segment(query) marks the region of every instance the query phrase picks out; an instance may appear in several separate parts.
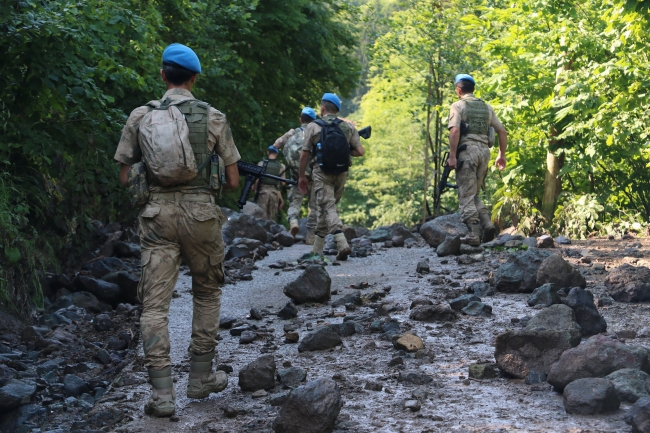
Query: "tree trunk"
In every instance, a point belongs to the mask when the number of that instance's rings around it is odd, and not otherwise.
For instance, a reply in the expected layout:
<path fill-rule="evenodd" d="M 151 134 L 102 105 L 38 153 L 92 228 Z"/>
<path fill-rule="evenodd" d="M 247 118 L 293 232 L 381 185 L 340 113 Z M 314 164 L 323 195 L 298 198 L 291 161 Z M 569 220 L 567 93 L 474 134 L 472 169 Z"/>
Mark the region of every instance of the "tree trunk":
<path fill-rule="evenodd" d="M 550 151 L 547 151 L 546 163 L 547 167 L 544 183 L 544 189 L 542 205 L 542 213 L 548 224 L 550 224 L 553 218 L 556 200 L 561 190 L 561 183 L 558 177 L 560 171 L 562 167 L 564 158 L 558 157 Z"/>

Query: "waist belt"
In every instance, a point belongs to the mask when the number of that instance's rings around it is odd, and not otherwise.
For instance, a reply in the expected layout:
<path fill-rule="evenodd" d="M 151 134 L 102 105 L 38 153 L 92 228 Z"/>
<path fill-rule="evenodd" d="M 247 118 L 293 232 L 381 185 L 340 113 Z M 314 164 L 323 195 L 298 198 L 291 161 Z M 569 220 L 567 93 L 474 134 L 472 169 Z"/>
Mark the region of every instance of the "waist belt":
<path fill-rule="evenodd" d="M 213 195 L 206 193 L 194 193 L 172 192 L 164 192 L 162 193 L 152 193 L 150 197 L 151 201 L 161 200 L 165 201 L 182 202 L 194 202 L 211 203 L 215 203 L 215 199 Z"/>

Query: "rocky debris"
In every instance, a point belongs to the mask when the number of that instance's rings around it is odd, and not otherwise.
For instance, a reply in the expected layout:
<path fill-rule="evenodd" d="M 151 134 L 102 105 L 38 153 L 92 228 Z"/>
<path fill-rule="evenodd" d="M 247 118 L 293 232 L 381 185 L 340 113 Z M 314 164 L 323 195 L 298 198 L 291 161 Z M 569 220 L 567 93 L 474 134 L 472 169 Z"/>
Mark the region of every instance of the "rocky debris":
<path fill-rule="evenodd" d="M 276 433 L 331 433 L 333 430 L 343 404 L 339 387 L 337 383 L 330 379 L 321 378 L 291 391 L 279 414 L 273 422 L 272 427 Z"/>
<path fill-rule="evenodd" d="M 325 326 L 321 326 L 303 337 L 298 347 L 298 352 L 315 351 L 324 350 L 332 348 L 342 344 L 341 337 L 331 327 Z"/>
<path fill-rule="evenodd" d="M 490 316 L 492 313 L 492 307 L 479 301 L 472 301 L 461 310 L 465 315 L 476 317 L 481 316 Z"/>
<path fill-rule="evenodd" d="M 371 381 L 367 381 L 364 387 L 365 390 L 373 391 L 377 392 L 382 391 L 383 387 L 383 385 L 379 382 Z"/>
<path fill-rule="evenodd" d="M 293 235 L 286 231 L 282 231 L 282 232 L 276 234 L 274 238 L 274 240 L 278 242 L 281 246 L 286 247 L 291 247 L 296 241 Z"/>
<path fill-rule="evenodd" d="M 425 385 L 432 382 L 434 380 L 429 375 L 418 372 L 407 372 L 403 374 L 400 370 L 398 377 L 398 382 L 404 382 L 409 383 L 415 385 Z"/>
<path fill-rule="evenodd" d="M 278 317 L 285 320 L 289 320 L 297 317 L 298 313 L 298 309 L 297 308 L 292 302 L 288 302 L 278 313 Z"/>
<path fill-rule="evenodd" d="M 547 235 L 542 235 L 536 239 L 536 245 L 534 245 L 538 248 L 554 248 L 555 246 L 553 238 Z"/>
<path fill-rule="evenodd" d="M 242 214 L 249 215 L 257 219 L 263 219 L 267 217 L 263 209 L 255 203 L 251 202 L 252 201 L 247 201 L 242 209 Z"/>
<path fill-rule="evenodd" d="M 570 383 L 564 388 L 563 399 L 566 412 L 572 414 L 587 415 L 591 415 L 614 411 L 620 407 L 620 402 L 618 394 L 614 386 L 610 380 L 602 378 L 581 378 Z"/>
<path fill-rule="evenodd" d="M 411 334 L 404 334 L 399 338 L 394 341 L 393 346 L 398 350 L 403 350 L 409 352 L 416 352 L 425 348 L 424 344 L 421 338 L 415 335 Z"/>
<path fill-rule="evenodd" d="M 427 243 L 429 246 L 436 248 L 449 236 L 463 237 L 469 233 L 469 231 L 461 219 L 460 214 L 454 213 L 456 214 L 445 215 L 438 217 L 423 224 L 420 228 L 419 232 Z"/>
<path fill-rule="evenodd" d="M 92 294 L 102 301 L 116 306 L 120 300 L 121 292 L 120 287 L 116 284 L 111 283 L 88 276 L 78 275 L 73 282 L 76 288 L 81 291 L 85 291 Z"/>
<path fill-rule="evenodd" d="M 298 367 L 290 367 L 277 371 L 277 381 L 285 387 L 290 388 L 294 388 L 299 386 L 301 382 L 305 381 L 307 376 L 307 372 L 303 369 Z"/>
<path fill-rule="evenodd" d="M 496 337 L 495 356 L 499 369 L 517 378 L 526 378 L 532 372 L 547 374 L 552 366 L 560 357 L 564 351 L 578 345 L 580 341 L 580 330 L 575 320 L 575 316 L 572 310 L 564 305 L 554 305 L 542 310 L 530 320 L 525 328 L 520 330 L 509 330 Z"/>
<path fill-rule="evenodd" d="M 576 316 L 576 319 L 581 328 L 582 336 L 589 336 L 601 333 L 607 331 L 607 324 L 605 320 L 600 314 L 594 303 L 593 296 L 589 291 L 577 287 L 570 290 L 563 303 L 572 308 Z"/>
<path fill-rule="evenodd" d="M 614 385 L 622 401 L 627 401 L 633 403 L 642 398 L 650 396 L 650 377 L 647 373 L 637 369 L 632 369 L 626 368 L 624 369 L 618 370 L 606 376 L 605 378 L 610 380 Z"/>
<path fill-rule="evenodd" d="M 36 393 L 37 387 L 35 383 L 29 380 L 11 379 L 0 389 L 0 413 L 7 412 L 18 407 L 29 403 Z"/>
<path fill-rule="evenodd" d="M 113 249 L 113 256 L 120 258 L 140 258 L 141 254 L 141 248 L 139 244 L 134 243 L 130 242 L 121 241 L 115 243 Z"/>
<path fill-rule="evenodd" d="M 417 298 L 411 302 L 411 304 L 409 308 L 410 309 L 412 310 L 414 308 L 421 305 L 433 305 L 433 303 L 431 300 L 424 298 Z"/>
<path fill-rule="evenodd" d="M 533 307 L 539 305 L 546 307 L 555 304 L 560 304 L 561 302 L 560 298 L 558 294 L 558 288 L 555 284 L 549 283 L 541 286 L 535 289 L 529 298 L 527 302 L 529 306 Z"/>
<path fill-rule="evenodd" d="M 605 285 L 609 294 L 615 300 L 621 302 L 646 302 L 650 301 L 650 269 L 643 266 L 634 267 L 626 263 L 610 271 L 605 280 Z"/>
<path fill-rule="evenodd" d="M 99 332 L 103 332 L 108 331 L 114 328 L 114 324 L 110 317 L 106 314 L 98 314 L 93 320 L 95 330 Z"/>
<path fill-rule="evenodd" d="M 291 298 L 297 303 L 316 302 L 323 303 L 327 302 L 330 298 L 331 279 L 327 271 L 323 266 L 315 265 L 310 265 L 305 270 L 296 280 L 286 285 L 283 291 L 285 295 Z"/>
<path fill-rule="evenodd" d="M 493 287 L 488 284 L 489 283 L 477 281 L 470 284 L 468 288 L 468 292 L 473 294 L 479 297 L 488 296 L 492 296 L 496 293 Z"/>
<path fill-rule="evenodd" d="M 548 382 L 556 388 L 561 390 L 574 380 L 591 377 L 604 377 L 618 370 L 629 368 L 639 369 L 646 372 L 650 371 L 650 361 L 648 357 L 648 349 L 640 347 L 627 345 L 610 337 L 600 334 L 591 337 L 584 343 L 574 348 L 565 351 L 551 368 L 548 375 Z"/>
<path fill-rule="evenodd" d="M 138 304 L 139 302 L 137 295 L 137 288 L 139 284 L 140 277 L 140 273 L 137 273 L 124 270 L 118 270 L 110 273 L 101 278 L 102 280 L 118 286 L 120 290 L 120 295 L 117 301 L 133 304 Z"/>
<path fill-rule="evenodd" d="M 416 272 L 422 274 L 428 274 L 430 271 L 430 266 L 428 261 L 424 260 L 417 262 Z"/>
<path fill-rule="evenodd" d="M 253 342 L 256 338 L 257 336 L 255 332 L 247 330 L 248 331 L 244 331 L 241 333 L 239 343 L 242 344 L 249 344 Z"/>
<path fill-rule="evenodd" d="M 625 417 L 625 422 L 632 426 L 632 433 L 645 433 L 650 431 L 650 397 L 645 397 L 638 400 L 626 414 Z"/>
<path fill-rule="evenodd" d="M 71 374 L 67 374 L 64 378 L 63 385 L 64 383 L 63 391 L 64 395 L 73 397 L 77 397 L 84 393 L 88 391 L 88 388 L 86 382 L 78 376 Z"/>
<path fill-rule="evenodd" d="M 412 412 L 416 412 L 420 410 L 421 409 L 421 405 L 419 401 L 420 400 L 414 399 L 410 400 L 407 400 L 404 404 L 405 409 L 408 409 L 412 411 Z"/>
<path fill-rule="evenodd" d="M 555 238 L 555 242 L 559 245 L 569 245 L 571 244 L 571 240 L 568 238 L 564 236 L 559 236 Z"/>
<path fill-rule="evenodd" d="M 357 325 L 362 329 L 361 325 L 357 324 L 352 321 L 349 321 L 338 324 L 333 324 L 328 326 L 342 337 L 347 337 L 353 335 L 357 332 Z"/>
<path fill-rule="evenodd" d="M 459 236 L 447 236 L 443 242 L 436 248 L 436 254 L 440 257 L 450 256 L 453 255 L 457 255 L 460 253 L 461 245 L 461 241 Z"/>
<path fill-rule="evenodd" d="M 466 295 L 462 295 L 449 301 L 450 307 L 454 310 L 461 310 L 467 306 L 470 302 L 475 301 L 480 302 L 481 300 L 477 295 L 473 294 L 468 294 Z"/>
<path fill-rule="evenodd" d="M 350 304 L 357 306 L 361 306 L 363 303 L 361 296 L 357 293 L 353 293 L 343 296 L 331 303 L 332 307 L 337 307 L 344 306 Z"/>
<path fill-rule="evenodd" d="M 512 253 L 505 264 L 500 266 L 494 276 L 494 286 L 497 291 L 509 293 L 530 293 L 541 284 L 537 284 L 537 277 L 538 271 L 542 263 L 550 254 L 546 251 L 536 249 Z"/>
<path fill-rule="evenodd" d="M 539 267 L 536 280 L 538 286 L 549 283 L 552 283 L 561 288 L 570 287 L 580 287 L 584 288 L 586 285 L 586 281 L 582 274 L 560 256 L 560 255 L 554 254 L 544 259 Z"/>
<path fill-rule="evenodd" d="M 492 364 L 471 364 L 469 367 L 469 377 L 480 380 L 486 379 L 490 379 L 495 378 L 496 374 L 495 370 Z"/>
<path fill-rule="evenodd" d="M 420 305 L 411 310 L 409 317 L 412 320 L 429 322 L 438 321 L 451 321 L 457 318 L 456 314 L 448 304 L 437 304 L 435 305 Z"/>
<path fill-rule="evenodd" d="M 394 236 L 391 238 L 392 246 L 395 247 L 404 247 L 405 245 L 405 240 L 403 236 Z"/>
<path fill-rule="evenodd" d="M 263 242 L 267 242 L 267 231 L 260 224 L 256 218 L 250 215 L 242 214 L 233 214 L 223 226 L 222 231 L 224 242 L 229 245 L 236 238 L 251 238 Z"/>
<path fill-rule="evenodd" d="M 373 230 L 368 234 L 366 236 L 371 242 L 375 243 L 387 241 L 391 239 L 392 235 L 386 230 L 379 228 L 374 230 Z"/>
<path fill-rule="evenodd" d="M 268 390 L 275 387 L 275 378 L 276 368 L 274 356 L 271 354 L 267 354 L 260 357 L 256 360 L 246 365 L 239 373 L 239 385 L 242 391 L 256 391 L 262 389 Z"/>

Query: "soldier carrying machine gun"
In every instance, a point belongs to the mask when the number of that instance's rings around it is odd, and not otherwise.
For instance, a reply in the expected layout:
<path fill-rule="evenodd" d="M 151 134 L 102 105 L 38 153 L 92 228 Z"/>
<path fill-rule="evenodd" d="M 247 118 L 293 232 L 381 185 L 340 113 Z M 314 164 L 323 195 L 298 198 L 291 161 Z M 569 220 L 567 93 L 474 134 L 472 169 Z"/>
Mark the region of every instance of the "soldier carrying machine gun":
<path fill-rule="evenodd" d="M 245 177 L 245 183 L 238 201 L 238 205 L 241 210 L 245 205 L 252 186 L 255 181 L 262 177 L 268 178 L 294 185 L 297 184 L 297 181 L 268 174 L 266 172 L 268 161 L 267 159 L 262 166 L 240 160 L 237 163 L 239 174 Z"/>

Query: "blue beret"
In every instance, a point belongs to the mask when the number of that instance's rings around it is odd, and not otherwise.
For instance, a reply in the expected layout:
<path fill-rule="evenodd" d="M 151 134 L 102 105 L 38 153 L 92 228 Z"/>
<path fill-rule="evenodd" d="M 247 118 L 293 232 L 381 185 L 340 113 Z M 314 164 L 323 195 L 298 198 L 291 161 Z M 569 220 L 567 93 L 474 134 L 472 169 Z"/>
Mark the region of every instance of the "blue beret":
<path fill-rule="evenodd" d="M 306 115 L 315 120 L 317 116 L 316 115 L 315 111 L 311 108 L 309 107 L 304 107 L 301 113 L 302 114 Z"/>
<path fill-rule="evenodd" d="M 341 107 L 341 102 L 338 96 L 334 93 L 325 93 L 321 99 L 323 101 L 325 101 L 330 102 L 336 106 L 339 111 Z"/>
<path fill-rule="evenodd" d="M 201 67 L 199 59 L 195 52 L 190 48 L 182 44 L 174 43 L 165 48 L 162 57 L 163 63 L 168 63 L 177 65 L 196 73 L 201 73 Z"/>
<path fill-rule="evenodd" d="M 267 151 L 271 151 L 277 153 L 279 153 L 279 149 L 276 148 L 272 145 L 270 145 L 267 150 Z"/>
<path fill-rule="evenodd" d="M 455 84 L 456 84 L 460 81 L 469 81 L 473 83 L 473 84 L 477 84 L 476 83 L 474 79 L 471 75 L 467 74 L 457 74 L 455 78 Z"/>

